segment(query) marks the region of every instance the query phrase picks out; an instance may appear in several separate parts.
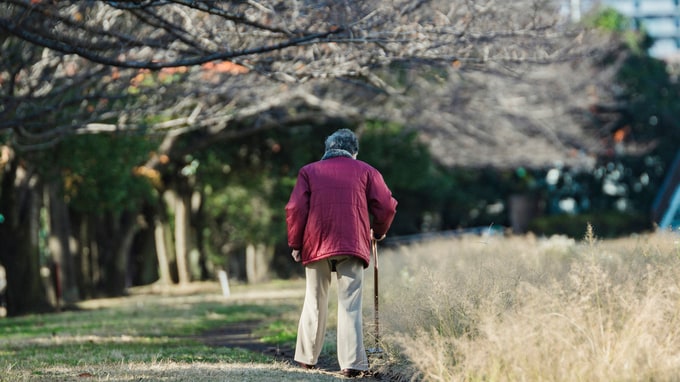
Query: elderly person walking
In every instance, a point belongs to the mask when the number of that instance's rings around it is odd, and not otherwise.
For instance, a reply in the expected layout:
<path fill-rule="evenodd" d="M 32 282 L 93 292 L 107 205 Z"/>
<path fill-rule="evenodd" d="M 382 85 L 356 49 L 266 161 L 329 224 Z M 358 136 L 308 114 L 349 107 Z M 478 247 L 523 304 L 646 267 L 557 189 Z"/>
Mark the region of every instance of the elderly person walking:
<path fill-rule="evenodd" d="M 288 242 L 293 258 L 305 266 L 306 278 L 306 292 L 298 329 L 296 348 L 294 358 L 303 368 L 314 368 L 321 352 L 325 334 L 328 309 L 328 292 L 333 272 L 337 280 L 338 297 L 337 348 L 338 360 L 343 376 L 356 377 L 368 370 L 368 361 L 363 341 L 362 318 L 362 292 L 364 268 L 368 267 L 370 259 L 370 239 L 382 240 L 385 236 L 395 215 L 397 203 L 379 172 L 368 164 L 356 159 L 359 147 L 357 138 L 351 130 L 341 128 L 325 140 L 325 152 L 321 160 L 302 167 L 286 207 Z"/>

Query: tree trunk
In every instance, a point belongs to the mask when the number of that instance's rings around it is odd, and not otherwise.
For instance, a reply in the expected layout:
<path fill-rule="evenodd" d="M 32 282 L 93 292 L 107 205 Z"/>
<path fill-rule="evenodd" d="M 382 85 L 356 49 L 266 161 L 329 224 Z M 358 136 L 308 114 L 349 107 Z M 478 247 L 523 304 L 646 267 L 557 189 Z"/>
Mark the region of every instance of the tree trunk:
<path fill-rule="evenodd" d="M 13 160 L 2 174 L 2 181 L 0 197 L 0 212 L 4 217 L 4 222 L 0 224 L 0 262 L 5 267 L 7 279 L 6 299 L 8 316 L 15 316 L 29 313 L 49 311 L 53 309 L 48 302 L 47 295 L 40 274 L 39 240 L 40 218 L 40 195 L 37 175 L 23 167 L 18 165 L 17 160 Z"/>
<path fill-rule="evenodd" d="M 162 212 L 158 212 L 154 217 L 154 237 L 157 259 L 158 257 L 159 277 L 158 282 L 163 285 L 170 285 L 172 281 L 170 270 L 168 251 L 166 244 L 165 227 L 165 223 L 160 215 Z"/>
<path fill-rule="evenodd" d="M 97 241 L 99 249 L 100 259 L 100 269 L 102 276 L 100 287 L 108 296 L 120 296 L 125 294 L 130 282 L 128 275 L 130 249 L 131 249 L 135 233 L 139 230 L 139 226 L 136 221 L 136 214 L 129 211 L 125 211 L 120 214 L 107 213 L 102 224 L 97 225 L 100 230 Z"/>
<path fill-rule="evenodd" d="M 132 274 L 130 265 L 131 251 L 135 236 L 140 229 L 140 225 L 136 221 L 136 216 L 129 217 L 132 221 L 123 225 L 121 233 L 121 239 L 117 248 L 117 253 L 116 260 L 117 269 L 122 277 L 117 281 L 122 282 L 122 288 L 120 291 L 121 294 L 127 293 L 127 289 L 132 286 Z"/>
<path fill-rule="evenodd" d="M 174 204 L 175 208 L 175 242 L 176 256 L 179 284 L 187 284 L 191 281 L 190 277 L 188 257 L 189 239 L 190 203 L 190 198 L 180 194 L 175 196 Z"/>
<path fill-rule="evenodd" d="M 204 214 L 203 205 L 204 197 L 202 193 L 198 191 L 193 191 L 191 198 L 191 208 L 190 237 L 191 241 L 190 268 L 191 274 L 194 280 L 206 280 L 211 277 L 213 268 L 208 259 L 206 254 L 202 232 L 204 227 Z"/>
<path fill-rule="evenodd" d="M 76 243 L 74 252 L 75 276 L 78 289 L 83 299 L 87 299 L 95 297 L 96 293 L 95 288 L 97 281 L 95 278 L 95 265 L 97 262 L 93 260 L 92 242 L 91 235 L 92 230 L 89 230 L 88 217 L 76 211 L 71 211 L 70 214 L 73 232 L 75 233 L 75 239 Z"/>
<path fill-rule="evenodd" d="M 538 208 L 538 201 L 534 195 L 528 193 L 514 194 L 509 197 L 509 206 L 510 220 L 513 233 L 518 234 L 523 234 L 527 232 L 531 220 L 536 216 Z"/>
<path fill-rule="evenodd" d="M 269 273 L 269 265 L 274 254 L 273 246 L 268 246 L 262 243 L 256 244 L 249 243 L 246 247 L 246 272 L 247 282 L 251 284 L 259 283 L 267 280 Z"/>
<path fill-rule="evenodd" d="M 200 206 L 196 213 L 196 223 L 195 227 L 196 237 L 196 247 L 200 254 L 200 262 L 201 280 L 210 280 L 216 273 L 215 265 L 207 255 L 208 252 L 206 248 L 206 238 L 204 234 L 207 227 L 206 220 L 205 207 L 203 202 L 204 198 L 202 196 Z"/>
<path fill-rule="evenodd" d="M 76 281 L 73 251 L 71 247 L 71 225 L 67 206 L 64 200 L 61 196 L 60 188 L 57 182 L 51 182 L 46 185 L 45 196 L 45 200 L 46 210 L 48 214 L 48 247 L 53 260 L 57 265 L 55 271 L 60 272 L 55 276 L 60 281 L 60 285 L 56 286 L 63 292 L 58 294 L 60 294 L 64 303 L 69 304 L 76 302 L 79 298 L 79 293 Z"/>

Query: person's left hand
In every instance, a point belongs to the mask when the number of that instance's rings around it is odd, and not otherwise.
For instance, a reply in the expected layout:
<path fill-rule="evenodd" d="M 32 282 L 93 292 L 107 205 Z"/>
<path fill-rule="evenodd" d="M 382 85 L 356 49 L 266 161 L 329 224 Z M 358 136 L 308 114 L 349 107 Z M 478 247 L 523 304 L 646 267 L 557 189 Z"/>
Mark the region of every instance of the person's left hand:
<path fill-rule="evenodd" d="M 299 262 L 301 261 L 301 257 L 300 250 L 293 249 L 291 254 L 295 262 Z"/>

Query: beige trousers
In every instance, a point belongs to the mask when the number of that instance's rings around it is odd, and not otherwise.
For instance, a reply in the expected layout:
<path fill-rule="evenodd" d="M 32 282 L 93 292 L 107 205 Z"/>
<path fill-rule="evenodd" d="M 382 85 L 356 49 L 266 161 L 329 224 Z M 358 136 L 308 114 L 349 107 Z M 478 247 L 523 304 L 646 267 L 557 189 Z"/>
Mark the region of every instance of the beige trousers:
<path fill-rule="evenodd" d="M 341 369 L 349 368 L 359 370 L 368 370 L 368 361 L 363 341 L 362 318 L 362 292 L 364 268 L 361 260 L 353 256 L 338 256 L 328 259 L 317 261 L 306 266 L 306 287 L 305 298 L 299 323 L 295 356 L 295 361 L 315 366 L 322 350 L 325 335 L 328 309 L 328 292 L 332 276 L 332 267 L 335 266 L 336 272 L 338 296 L 337 349 L 338 361 Z"/>

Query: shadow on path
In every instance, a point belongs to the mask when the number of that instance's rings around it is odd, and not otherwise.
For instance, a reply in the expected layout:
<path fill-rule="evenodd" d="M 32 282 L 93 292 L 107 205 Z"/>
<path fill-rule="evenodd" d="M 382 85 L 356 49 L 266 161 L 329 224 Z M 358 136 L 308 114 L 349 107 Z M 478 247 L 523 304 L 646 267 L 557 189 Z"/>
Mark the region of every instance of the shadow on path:
<path fill-rule="evenodd" d="M 292 365 L 296 365 L 294 358 L 294 349 L 290 347 L 280 347 L 262 342 L 260 338 L 254 335 L 253 332 L 262 323 L 259 321 L 245 321 L 224 326 L 220 328 L 207 331 L 195 338 L 210 346 L 220 347 L 221 346 L 227 347 L 240 348 L 263 354 L 271 357 L 281 362 Z M 336 360 L 332 360 L 327 357 L 322 357 L 317 365 L 319 371 L 336 375 L 340 378 L 343 378 L 339 372 L 339 366 Z M 384 378 L 378 374 L 361 377 L 361 381 L 384 381 L 389 379 Z"/>

